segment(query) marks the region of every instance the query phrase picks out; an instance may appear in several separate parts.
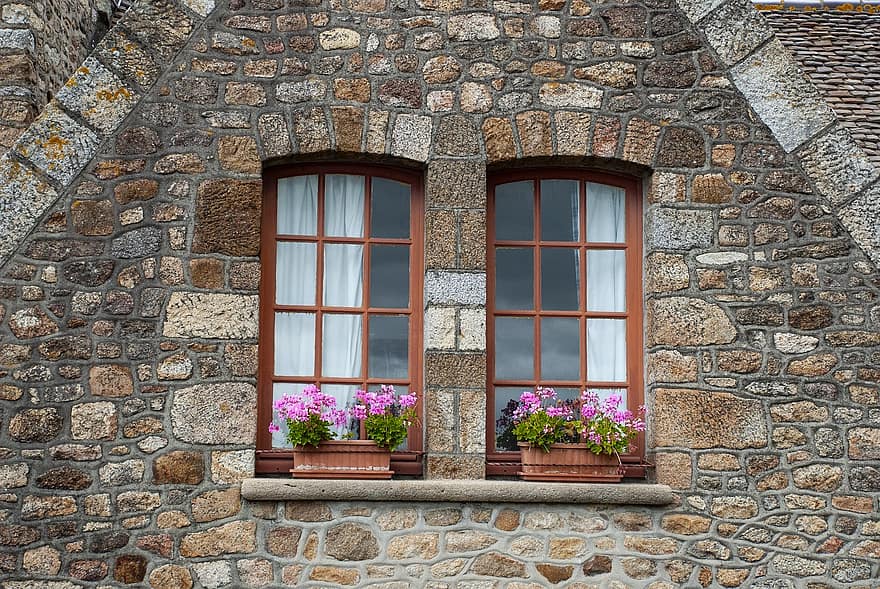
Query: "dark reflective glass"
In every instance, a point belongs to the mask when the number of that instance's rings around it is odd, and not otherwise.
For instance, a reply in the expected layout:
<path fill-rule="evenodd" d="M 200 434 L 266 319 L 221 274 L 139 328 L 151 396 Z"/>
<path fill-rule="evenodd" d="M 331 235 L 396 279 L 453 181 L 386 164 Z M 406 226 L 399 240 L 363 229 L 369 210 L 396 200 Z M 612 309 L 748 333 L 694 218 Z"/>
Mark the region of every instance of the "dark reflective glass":
<path fill-rule="evenodd" d="M 513 415 L 521 395 L 526 390 L 532 390 L 527 387 L 495 387 L 495 405 L 494 409 L 495 423 L 495 442 L 496 450 L 518 451 L 517 440 L 513 433 L 514 421 Z"/>
<path fill-rule="evenodd" d="M 370 235 L 374 237 L 387 238 L 408 238 L 410 226 L 410 186 L 407 184 L 383 178 L 372 178 Z"/>
<path fill-rule="evenodd" d="M 371 245 L 370 272 L 370 293 L 369 306 L 376 308 L 409 308 L 409 246 L 385 245 Z"/>
<path fill-rule="evenodd" d="M 407 378 L 408 372 L 408 345 L 409 319 L 405 316 L 393 316 L 369 315 L 368 341 L 369 377 L 374 378 L 391 378 L 400 379 Z"/>
<path fill-rule="evenodd" d="M 497 309 L 512 310 L 529 310 L 534 309 L 534 299 L 533 278 L 534 274 L 533 259 L 533 250 L 529 248 L 497 248 L 495 252 L 496 258 L 496 265 L 495 304 Z"/>
<path fill-rule="evenodd" d="M 534 379 L 534 318 L 497 317 L 495 323 L 495 377 L 499 380 L 517 380 L 521 379 L 530 380 Z"/>
<path fill-rule="evenodd" d="M 540 184 L 541 191 L 540 202 L 541 226 L 541 241 L 577 241 L 579 237 L 579 225 L 580 221 L 579 208 L 579 182 L 574 180 L 542 180 Z"/>
<path fill-rule="evenodd" d="M 534 240 L 534 195 L 533 191 L 534 183 L 530 181 L 503 184 L 495 187 L 495 234 L 496 240 Z"/>
<path fill-rule="evenodd" d="M 580 338 L 579 319 L 575 318 L 550 317 L 541 319 L 541 373 L 540 380 L 545 381 L 557 380 L 568 381 L 575 381 L 580 380 Z"/>
<path fill-rule="evenodd" d="M 543 247 L 541 251 L 541 305 L 544 310 L 579 310 L 580 277 L 579 254 L 578 250 L 573 248 L 551 248 Z"/>

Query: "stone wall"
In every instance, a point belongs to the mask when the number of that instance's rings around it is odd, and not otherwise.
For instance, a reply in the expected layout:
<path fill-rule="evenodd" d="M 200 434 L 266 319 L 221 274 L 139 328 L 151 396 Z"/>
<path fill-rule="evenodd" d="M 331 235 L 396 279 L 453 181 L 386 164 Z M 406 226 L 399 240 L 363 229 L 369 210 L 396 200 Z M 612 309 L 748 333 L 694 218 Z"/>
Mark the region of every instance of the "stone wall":
<path fill-rule="evenodd" d="M 880 547 L 877 494 L 880 489 L 880 311 L 877 270 L 838 220 L 860 227 L 855 202 L 870 210 L 877 171 L 866 165 L 831 166 L 823 154 L 849 145 L 827 112 L 796 84 L 765 95 L 791 66 L 760 24 L 720 27 L 752 16 L 749 6 L 729 1 L 716 11 L 659 0 L 629 3 L 541 2 L 539 6 L 499 1 L 476 8 L 459 1 L 352 0 L 346 3 L 297 2 L 293 11 L 274 0 L 236 0 L 212 10 L 208 2 L 166 0 L 136 5 L 0 164 L 5 229 L 0 244 L 6 262 L 0 274 L 0 473 L 4 514 L 0 529 L 0 577 L 3 588 L 145 584 L 158 588 L 313 583 L 404 585 L 409 577 L 431 587 L 524 587 L 573 580 L 587 587 L 747 586 L 761 588 L 869 587 L 877 576 Z M 528 163 L 631 170 L 645 179 L 646 390 L 656 478 L 680 493 L 669 508 L 365 503 L 242 502 L 238 484 L 253 474 L 261 173 L 268 164 L 356 157 L 423 168 L 426 180 L 426 333 L 454 317 L 463 332 L 427 339 L 425 353 L 426 477 L 481 478 L 485 448 L 485 181 L 487 170 Z M 825 124 L 795 126 L 776 133 L 781 102 L 788 99 Z"/>
<path fill-rule="evenodd" d="M 106 31 L 111 9 L 109 0 L 10 0 L 0 3 L 0 53 L 3 59 L 0 68 L 0 148 L 8 149 L 47 102 L 82 62 L 97 40 Z"/>

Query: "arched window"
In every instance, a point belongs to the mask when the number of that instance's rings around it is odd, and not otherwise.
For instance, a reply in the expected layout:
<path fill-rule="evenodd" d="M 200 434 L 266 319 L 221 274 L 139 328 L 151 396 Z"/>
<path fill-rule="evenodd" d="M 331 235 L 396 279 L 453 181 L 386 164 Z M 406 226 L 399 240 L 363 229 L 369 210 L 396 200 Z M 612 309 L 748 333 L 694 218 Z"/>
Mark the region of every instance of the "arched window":
<path fill-rule="evenodd" d="M 602 395 L 621 394 L 633 411 L 643 402 L 641 193 L 638 180 L 611 174 L 545 169 L 499 173 L 489 179 L 488 326 L 489 344 L 487 429 L 490 472 L 506 472 L 499 464 L 516 460 L 509 452 L 518 449 L 510 428 L 512 408 L 522 392 L 540 385 L 554 387 L 561 398 L 574 398 L 584 389 L 596 390 Z M 639 451 L 630 459 L 636 461 Z"/>
<path fill-rule="evenodd" d="M 339 407 L 351 405 L 356 389 L 391 384 L 402 390 L 417 390 L 421 386 L 422 242 L 423 203 L 421 181 L 417 174 L 380 166 L 344 166 L 335 164 L 299 166 L 271 171 L 264 178 L 265 194 L 261 233 L 262 282 L 261 287 L 258 459 L 258 472 L 286 471 L 290 465 L 283 432 L 272 435 L 267 429 L 272 417 L 272 400 L 313 383 L 336 398 Z M 410 432 L 407 448 L 412 455 L 397 457 L 405 462 L 422 446 L 418 431 Z M 398 473 L 413 470 L 397 464 Z"/>

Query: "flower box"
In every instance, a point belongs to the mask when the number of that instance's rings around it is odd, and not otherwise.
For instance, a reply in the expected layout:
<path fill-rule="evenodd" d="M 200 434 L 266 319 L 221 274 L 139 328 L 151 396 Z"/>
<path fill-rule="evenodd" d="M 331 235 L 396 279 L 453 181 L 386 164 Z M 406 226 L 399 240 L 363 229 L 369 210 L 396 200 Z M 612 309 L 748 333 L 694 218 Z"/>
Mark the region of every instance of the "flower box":
<path fill-rule="evenodd" d="M 318 446 L 293 446 L 293 467 L 290 471 L 293 478 L 375 479 L 389 479 L 393 474 L 390 465 L 391 451 L 378 446 L 373 440 L 330 440 L 320 442 Z"/>
<path fill-rule="evenodd" d="M 518 443 L 521 454 L 522 469 L 518 474 L 521 479 L 528 481 L 559 482 L 596 482 L 613 483 L 622 481 L 624 471 L 617 455 L 595 454 L 589 450 L 586 443 L 558 443 L 550 445 L 550 451 L 546 452 L 540 448 L 534 447 L 527 443 Z"/>

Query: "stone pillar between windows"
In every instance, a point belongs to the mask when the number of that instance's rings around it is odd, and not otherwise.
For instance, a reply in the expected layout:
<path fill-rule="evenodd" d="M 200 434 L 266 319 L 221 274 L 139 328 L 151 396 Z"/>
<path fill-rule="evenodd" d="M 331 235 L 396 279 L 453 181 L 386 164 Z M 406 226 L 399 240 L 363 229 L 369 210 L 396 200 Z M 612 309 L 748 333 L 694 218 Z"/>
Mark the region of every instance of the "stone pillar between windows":
<path fill-rule="evenodd" d="M 477 157 L 476 130 L 464 117 L 450 117 L 443 122 L 464 138 L 448 150 L 463 157 L 436 159 L 428 163 L 426 190 L 424 321 L 425 339 L 425 385 L 426 477 L 436 479 L 479 479 L 485 476 L 486 428 L 486 274 L 485 269 L 486 175 L 484 162 Z"/>

